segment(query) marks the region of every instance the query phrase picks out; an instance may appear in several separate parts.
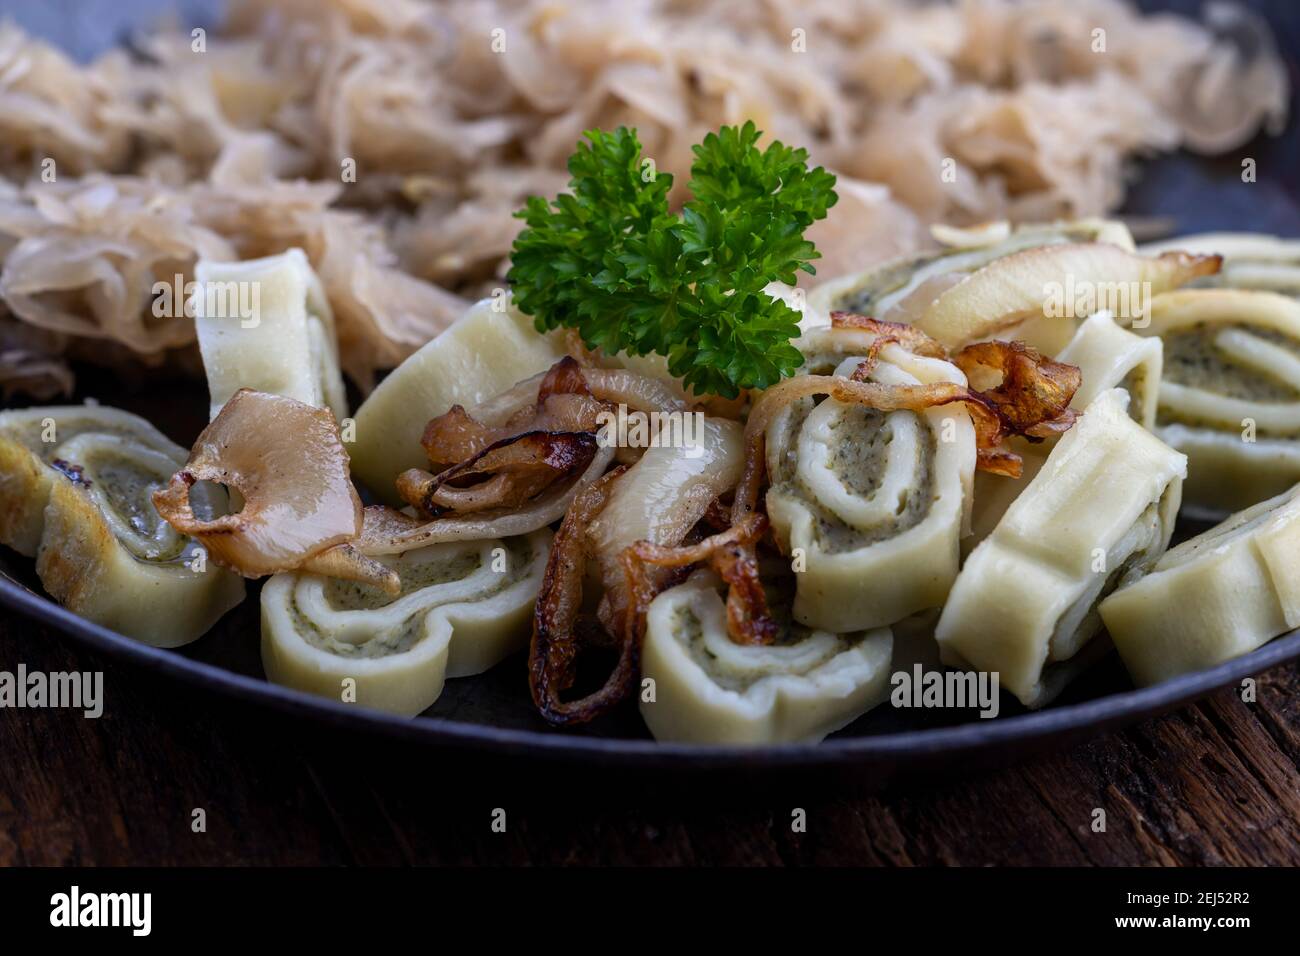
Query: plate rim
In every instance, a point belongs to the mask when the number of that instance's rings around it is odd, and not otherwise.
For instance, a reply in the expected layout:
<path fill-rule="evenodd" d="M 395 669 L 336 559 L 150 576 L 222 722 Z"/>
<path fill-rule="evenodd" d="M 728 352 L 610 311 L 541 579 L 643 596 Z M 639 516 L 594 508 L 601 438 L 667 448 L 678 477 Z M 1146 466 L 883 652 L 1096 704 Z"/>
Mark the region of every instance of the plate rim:
<path fill-rule="evenodd" d="M 826 739 L 817 743 L 790 743 L 755 746 L 686 744 L 637 739 L 581 736 L 424 716 L 406 718 L 353 704 L 336 702 L 146 644 L 81 617 L 0 571 L 0 605 L 68 634 L 78 642 L 113 659 L 229 697 L 254 702 L 297 717 L 306 716 L 352 730 L 380 730 L 393 737 L 446 748 L 472 749 L 502 756 L 525 756 L 582 761 L 593 759 L 633 766 L 713 768 L 804 768 L 918 762 L 938 756 L 967 756 L 1005 746 L 1031 744 L 1067 734 L 1079 737 L 1095 735 L 1115 725 L 1133 722 L 1190 704 L 1227 685 L 1300 657 L 1300 629 L 1288 632 L 1246 655 L 1147 687 L 1126 690 L 1072 704 L 985 721 L 979 720 L 946 726 Z"/>

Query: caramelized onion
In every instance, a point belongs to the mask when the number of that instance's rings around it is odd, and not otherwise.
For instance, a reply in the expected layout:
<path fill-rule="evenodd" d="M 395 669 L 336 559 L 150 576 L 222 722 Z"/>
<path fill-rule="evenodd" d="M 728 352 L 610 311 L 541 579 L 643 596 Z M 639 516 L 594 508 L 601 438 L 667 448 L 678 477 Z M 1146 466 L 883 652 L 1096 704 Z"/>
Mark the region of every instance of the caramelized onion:
<path fill-rule="evenodd" d="M 904 323 L 880 320 L 850 312 L 836 311 L 831 314 L 832 328 L 839 329 L 847 328 L 863 330 L 876 334 L 877 338 L 868 356 L 874 358 L 883 347 L 890 344 L 897 344 L 918 355 L 934 358 L 947 359 L 948 355 L 946 348 L 940 343 L 915 326 Z"/>
<path fill-rule="evenodd" d="M 362 528 L 362 506 L 349 477 L 348 459 L 331 412 L 281 396 L 241 388 L 197 439 L 186 465 L 173 475 L 168 485 L 154 493 L 153 500 L 160 515 L 179 532 L 198 538 L 215 562 L 251 577 L 297 568 L 306 560 L 355 537 Z M 190 489 L 198 481 L 212 481 L 237 490 L 245 501 L 240 512 L 204 520 L 195 515 L 190 503 Z"/>
<path fill-rule="evenodd" d="M 365 529 L 353 546 L 366 555 L 396 554 L 443 542 L 506 537 L 530 533 L 560 520 L 579 491 L 599 479 L 613 459 L 615 448 L 601 447 L 598 443 L 590 465 L 570 484 L 556 483 L 525 507 L 501 511 L 497 509 L 474 513 L 470 516 L 445 515 L 426 522 L 390 508 L 366 508 Z"/>
<path fill-rule="evenodd" d="M 529 682 L 533 701 L 543 718 L 555 725 L 584 723 L 604 713 L 626 697 L 639 670 L 640 644 L 633 633 L 625 633 L 617 663 L 600 690 L 578 700 L 564 701 L 561 696 L 572 687 L 577 675 L 577 661 L 585 642 L 580 620 L 583 601 L 583 580 L 587 558 L 586 539 L 589 525 L 608 503 L 615 481 L 626 471 L 620 466 L 602 477 L 577 494 L 555 537 L 538 596 L 529 659 Z"/>
<path fill-rule="evenodd" d="M 515 508 L 525 503 L 558 480 L 574 477 L 591 463 L 597 449 L 597 437 L 588 431 L 562 432 L 534 431 L 500 440 L 461 464 L 446 469 L 435 476 L 418 469 L 410 469 L 397 479 L 397 489 L 403 500 L 431 518 L 448 511 L 460 513 L 477 512 L 495 508 Z"/>
<path fill-rule="evenodd" d="M 649 565 L 664 569 L 678 570 L 707 561 L 728 586 L 727 609 L 727 630 L 733 642 L 744 645 L 760 645 L 773 643 L 780 629 L 771 618 L 760 576 L 755 551 L 757 543 L 766 532 L 769 523 L 763 514 L 749 513 L 728 529 L 689 546 L 665 546 L 642 540 L 631 546 L 624 553 L 624 566 L 628 581 L 627 586 L 635 601 L 634 613 L 638 622 L 642 621 L 650 602 L 664 586 L 654 587 L 654 581 L 639 566 Z"/>
<path fill-rule="evenodd" d="M 590 524 L 587 542 L 597 559 L 605 592 L 601 605 L 600 618 L 610 632 L 616 632 L 628 602 L 621 556 L 626 547 L 642 539 L 661 545 L 675 545 L 681 542 L 707 511 L 709 504 L 736 485 L 743 462 L 743 435 L 738 423 L 701 417 L 702 427 L 696 441 L 681 447 L 661 445 L 648 448 L 612 490 L 607 507 Z"/>
<path fill-rule="evenodd" d="M 1077 417 L 1069 405 L 1082 380 L 1079 367 L 1050 360 L 1034 349 L 1019 342 L 988 341 L 966 346 L 951 359 L 975 385 L 983 373 L 1000 377 L 1000 383 L 993 387 L 981 389 L 980 394 L 993 403 L 1010 433 L 1040 439 L 1069 430 Z"/>
<path fill-rule="evenodd" d="M 299 566 L 299 570 L 322 576 L 355 581 L 373 586 L 392 596 L 397 596 L 401 591 L 401 581 L 397 572 L 358 551 L 352 543 L 345 543 L 328 549 L 307 559 Z"/>
<path fill-rule="evenodd" d="M 583 377 L 583 371 L 573 359 L 565 357 L 541 376 L 537 376 L 478 406 L 471 412 L 459 405 L 429 421 L 420 441 L 432 463 L 448 465 L 467 461 L 494 445 L 528 432 L 597 432 L 599 415 L 610 408 L 592 396 Z"/>

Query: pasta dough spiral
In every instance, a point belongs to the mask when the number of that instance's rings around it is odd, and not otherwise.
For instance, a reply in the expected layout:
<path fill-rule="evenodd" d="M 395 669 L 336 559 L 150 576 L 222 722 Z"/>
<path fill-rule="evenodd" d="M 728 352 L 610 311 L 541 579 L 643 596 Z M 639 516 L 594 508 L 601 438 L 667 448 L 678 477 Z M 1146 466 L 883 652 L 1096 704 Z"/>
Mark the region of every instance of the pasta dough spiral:
<path fill-rule="evenodd" d="M 197 639 L 243 598 L 244 586 L 240 577 L 208 563 L 202 549 L 190 538 L 179 534 L 160 517 L 150 498 L 186 460 L 187 453 L 142 419 L 120 410 L 96 406 L 53 406 L 0 413 L 0 541 L 35 559 L 37 573 L 47 591 L 59 602 L 81 616 L 155 646 L 176 647 Z M 196 509 L 213 508 L 217 501 L 198 485 L 191 497 Z"/>
<path fill-rule="evenodd" d="M 1156 430 L 1162 439 L 1189 457 L 1189 477 L 1184 491 L 1187 503 L 1212 512 L 1233 512 L 1281 493 L 1300 480 L 1300 301 L 1270 292 L 1229 289 L 1196 289 L 1164 294 L 1153 298 L 1150 325 L 1134 331 L 1163 339 L 1165 357 Z"/>
<path fill-rule="evenodd" d="M 923 410 L 883 412 L 826 398 L 818 404 L 806 397 L 781 410 L 767 429 L 766 444 L 770 488 L 765 503 L 781 550 L 792 558 L 796 583 L 794 618 L 806 626 L 834 632 L 857 631 L 887 625 L 923 609 L 942 604 L 958 571 L 959 541 L 965 523 L 976 459 L 976 436 L 967 411 L 952 405 Z M 912 385 L 950 380 L 965 385 L 965 376 L 951 363 L 917 356 L 890 345 L 870 376 L 881 384 Z M 861 344 L 835 329 L 800 340 L 810 352 L 809 367 L 826 361 L 837 338 L 844 345 Z M 850 375 L 862 359 L 846 357 L 835 374 Z"/>
<path fill-rule="evenodd" d="M 371 586 L 299 572 L 273 575 L 262 590 L 262 660 L 269 680 L 334 700 L 346 700 L 404 716 L 414 716 L 431 706 L 441 693 L 445 679 L 481 673 L 524 645 L 549 549 L 550 532 L 542 531 L 524 537 L 444 543 L 378 559 L 399 573 L 403 591 L 396 599 Z"/>
<path fill-rule="evenodd" d="M 1245 654 L 1300 623 L 1300 488 L 1296 488 L 1240 512 L 1215 527 L 1171 549 L 1145 573 L 1136 568 L 1102 604 L 1099 611 L 1125 664 L 1137 683 L 1150 684 Z"/>
<path fill-rule="evenodd" d="M 1128 395 L 1120 388 L 1099 395 L 1071 430 L 1061 437 L 1041 469 L 963 566 L 940 618 L 935 635 L 946 663 L 1000 674 L 1000 683 L 1029 707 L 1043 706 L 1063 687 L 1072 669 L 1059 666 L 1072 661 L 1102 626 L 1095 606 L 1129 569 L 1151 566 L 1168 546 L 1179 504 L 1186 459 L 1133 421 L 1127 413 Z"/>
<path fill-rule="evenodd" d="M 699 571 L 683 584 L 659 594 L 649 607 L 641 673 L 654 682 L 653 701 L 642 695 L 639 711 L 657 740 L 719 744 L 756 744 L 790 742 L 816 742 L 881 702 L 887 694 L 893 640 L 888 627 L 845 635 L 791 626 L 787 641 L 773 646 L 744 646 L 733 643 L 727 634 L 724 605 L 714 575 Z"/>

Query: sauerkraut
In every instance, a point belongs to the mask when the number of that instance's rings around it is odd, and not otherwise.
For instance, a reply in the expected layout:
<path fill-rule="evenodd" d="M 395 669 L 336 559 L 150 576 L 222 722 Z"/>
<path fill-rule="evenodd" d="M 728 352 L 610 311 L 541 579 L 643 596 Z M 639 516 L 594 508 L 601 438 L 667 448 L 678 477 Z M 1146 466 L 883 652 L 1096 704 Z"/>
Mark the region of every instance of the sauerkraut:
<path fill-rule="evenodd" d="M 584 129 L 634 124 L 657 168 L 677 174 L 673 200 L 685 198 L 691 144 L 716 127 L 753 118 L 769 137 L 809 148 L 812 160 L 839 173 L 841 202 L 808 235 L 822 250 L 821 279 L 924 243 L 926 223 L 1092 216 L 1112 211 L 1124 197 L 1123 165 L 1133 156 L 1181 147 L 1220 153 L 1281 124 L 1287 111 L 1288 82 L 1271 37 L 1259 18 L 1232 6 L 1211 4 L 1205 25 L 1170 16 L 1143 17 L 1118 0 L 969 0 L 948 5 L 879 0 L 628 0 L 471 0 L 236 0 L 219 35 L 160 32 L 84 65 L 9 25 L 0 26 L 0 327 L 40 333 L 0 350 L 0 389 L 47 396 L 71 384 L 64 357 L 192 364 L 193 322 L 183 314 L 157 314 L 156 283 L 188 282 L 198 256 L 226 259 L 305 249 L 336 311 L 343 368 L 362 389 L 448 325 L 469 301 L 503 284 L 503 261 L 520 224 L 511 215 L 529 193 L 552 195 L 565 183 L 564 162 Z"/>

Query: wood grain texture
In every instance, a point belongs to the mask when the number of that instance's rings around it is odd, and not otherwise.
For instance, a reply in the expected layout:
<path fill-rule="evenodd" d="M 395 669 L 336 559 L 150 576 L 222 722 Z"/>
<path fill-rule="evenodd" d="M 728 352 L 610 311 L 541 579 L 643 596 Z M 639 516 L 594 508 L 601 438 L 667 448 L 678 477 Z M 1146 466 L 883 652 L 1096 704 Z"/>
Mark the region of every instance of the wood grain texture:
<path fill-rule="evenodd" d="M 1287 665 L 1258 679 L 1258 702 L 1246 705 L 1231 690 L 1176 713 L 1026 765 L 943 780 L 862 795 L 838 783 L 788 776 L 717 791 L 706 779 L 600 778 L 576 781 L 546 766 L 466 768 L 435 751 L 393 749 L 372 742 L 323 738 L 284 718 L 244 710 L 97 659 L 54 632 L 5 615 L 0 621 L 0 669 L 104 670 L 105 715 L 96 721 L 65 710 L 0 711 L 0 865 L 195 865 L 286 864 L 989 865 L 1300 864 L 1300 667 Z M 791 832 L 794 808 L 807 811 L 807 832 Z M 492 810 L 506 810 L 506 833 L 491 832 Z M 206 810 L 207 833 L 190 830 L 195 808 Z M 1106 833 L 1091 830 L 1096 808 L 1106 811 Z"/>

